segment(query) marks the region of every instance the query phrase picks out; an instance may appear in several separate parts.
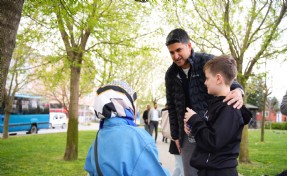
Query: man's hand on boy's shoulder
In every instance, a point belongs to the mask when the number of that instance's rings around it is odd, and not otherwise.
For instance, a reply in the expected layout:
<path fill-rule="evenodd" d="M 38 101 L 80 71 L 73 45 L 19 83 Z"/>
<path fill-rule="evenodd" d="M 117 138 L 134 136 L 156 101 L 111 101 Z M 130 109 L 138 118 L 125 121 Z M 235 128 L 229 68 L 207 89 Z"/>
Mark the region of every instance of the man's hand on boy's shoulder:
<path fill-rule="evenodd" d="M 227 102 L 228 105 L 234 104 L 233 107 L 239 109 L 243 106 L 243 102 L 242 89 L 238 88 L 237 88 L 233 90 L 228 93 L 228 94 L 223 101 L 223 102 Z"/>

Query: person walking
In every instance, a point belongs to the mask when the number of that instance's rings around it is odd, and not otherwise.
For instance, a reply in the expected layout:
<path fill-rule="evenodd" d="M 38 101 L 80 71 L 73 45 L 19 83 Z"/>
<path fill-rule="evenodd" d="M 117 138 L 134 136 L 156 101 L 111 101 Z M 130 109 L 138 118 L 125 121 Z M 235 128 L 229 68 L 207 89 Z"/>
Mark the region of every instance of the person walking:
<path fill-rule="evenodd" d="M 94 108 L 96 113 L 97 118 L 101 118 L 100 127 L 95 140 L 89 150 L 85 162 L 84 169 L 88 172 L 90 176 L 106 175 L 123 176 L 146 176 L 150 175 L 165 176 L 170 175 L 167 169 L 162 166 L 159 160 L 157 147 L 152 137 L 143 128 L 137 128 L 135 123 L 134 123 L 135 109 L 134 101 L 136 100 L 136 93 L 126 82 L 120 81 L 114 81 L 99 88 L 96 95 Z"/>
<path fill-rule="evenodd" d="M 161 111 L 158 109 L 157 104 L 158 103 L 154 103 L 154 107 L 150 109 L 150 110 L 148 114 L 148 121 L 150 133 L 151 137 L 153 134 L 154 129 L 155 131 L 155 142 L 157 141 L 158 129 L 158 125 L 161 114 Z"/>
<path fill-rule="evenodd" d="M 231 56 L 223 55 L 210 60 L 205 64 L 204 69 L 206 79 L 205 84 L 210 95 L 214 95 L 215 96 L 208 100 L 208 107 L 206 112 L 203 117 L 187 107 L 187 111 L 184 118 L 185 126 L 185 132 L 188 134 L 192 133 L 196 142 L 196 146 L 191 159 L 190 164 L 194 167 L 198 169 L 198 176 L 238 176 L 237 167 L 238 164 L 237 159 L 239 155 L 242 132 L 244 125 L 248 124 L 253 114 L 243 105 L 241 109 L 235 109 L 231 106 L 227 105 L 223 100 L 230 91 L 230 85 L 237 75 L 237 67 L 236 62 Z"/>
<path fill-rule="evenodd" d="M 206 62 L 214 57 L 212 54 L 194 52 L 187 32 L 182 29 L 178 28 L 171 31 L 166 38 L 166 43 L 165 43 L 173 61 L 172 65 L 168 69 L 165 75 L 166 97 L 170 119 L 171 135 L 182 157 L 185 176 L 197 176 L 197 171 L 195 168 L 190 166 L 190 161 L 192 153 L 195 147 L 195 142 L 189 142 L 188 137 L 184 130 L 184 115 L 187 107 L 191 108 L 200 115 L 202 116 L 207 109 L 207 100 L 211 98 L 211 95 L 208 95 L 207 90 L 204 84 L 205 78 L 203 67 Z M 231 90 L 224 100 L 227 104 L 239 109 L 243 104 L 243 100 L 242 95 L 244 94 L 242 86 L 235 80 L 234 80 L 231 86 Z"/>
<path fill-rule="evenodd" d="M 161 130 L 163 138 L 162 137 L 162 142 L 168 143 L 167 142 L 168 138 L 171 139 L 170 132 L 170 126 L 169 122 L 168 109 L 167 105 L 165 105 L 165 109 L 164 107 L 161 111 L 161 121 L 160 119 L 161 123 L 160 122 L 161 126 Z"/>
<path fill-rule="evenodd" d="M 287 116 L 287 92 L 286 90 L 286 94 L 283 96 L 282 101 L 280 106 L 280 110 L 282 114 Z"/>
<path fill-rule="evenodd" d="M 148 104 L 146 107 L 146 109 L 143 113 L 143 119 L 145 126 L 144 127 L 147 132 L 150 133 L 150 130 L 148 122 L 148 114 L 150 109 L 150 105 Z"/>

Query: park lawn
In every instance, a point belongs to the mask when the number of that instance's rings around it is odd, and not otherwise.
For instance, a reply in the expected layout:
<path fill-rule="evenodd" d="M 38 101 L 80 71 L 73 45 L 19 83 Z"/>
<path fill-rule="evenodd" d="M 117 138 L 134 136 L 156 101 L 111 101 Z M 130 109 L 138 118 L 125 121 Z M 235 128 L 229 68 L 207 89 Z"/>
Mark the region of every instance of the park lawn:
<path fill-rule="evenodd" d="M 63 158 L 66 145 L 66 133 L 41 134 L 20 136 L 10 136 L 8 140 L 0 139 L 0 176 L 13 176 L 17 175 L 22 176 L 80 176 L 88 175 L 87 174 L 84 169 L 85 158 L 88 151 L 96 135 L 96 131 L 79 131 L 78 160 L 74 161 L 64 161 Z"/>
<path fill-rule="evenodd" d="M 66 162 L 63 159 L 66 143 L 66 133 L 29 135 L 21 136 L 10 136 L 8 140 L 0 139 L 0 175 L 10 176 L 15 175 L 27 176 L 36 175 L 46 176 L 50 175 L 61 176 L 83 176 L 87 173 L 83 170 L 86 155 L 96 135 L 96 131 L 79 131 L 79 141 L 78 160 Z M 249 155 L 252 162 L 251 164 L 239 164 L 238 169 L 241 174 L 245 176 L 257 176 L 266 175 L 273 176 L 287 169 L 287 132 L 285 131 L 265 130 L 265 142 L 260 142 L 260 130 L 249 130 Z"/>
<path fill-rule="evenodd" d="M 239 164 L 238 168 L 239 172 L 245 176 L 275 176 L 285 170 L 287 170 L 287 131 L 275 130 L 264 130 L 265 132 L 264 138 L 264 142 L 260 142 L 261 136 L 261 129 L 256 130 L 248 130 L 249 152 L 249 156 L 252 164 Z"/>

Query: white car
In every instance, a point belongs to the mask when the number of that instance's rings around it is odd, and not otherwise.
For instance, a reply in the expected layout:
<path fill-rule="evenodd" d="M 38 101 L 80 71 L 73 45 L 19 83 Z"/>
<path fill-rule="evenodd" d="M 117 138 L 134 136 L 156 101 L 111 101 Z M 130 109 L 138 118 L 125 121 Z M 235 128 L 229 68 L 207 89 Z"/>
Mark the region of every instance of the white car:
<path fill-rule="evenodd" d="M 51 112 L 50 115 L 50 122 L 49 127 L 51 128 L 62 127 L 60 128 L 64 129 L 66 128 L 68 123 L 68 119 L 65 113 Z"/>

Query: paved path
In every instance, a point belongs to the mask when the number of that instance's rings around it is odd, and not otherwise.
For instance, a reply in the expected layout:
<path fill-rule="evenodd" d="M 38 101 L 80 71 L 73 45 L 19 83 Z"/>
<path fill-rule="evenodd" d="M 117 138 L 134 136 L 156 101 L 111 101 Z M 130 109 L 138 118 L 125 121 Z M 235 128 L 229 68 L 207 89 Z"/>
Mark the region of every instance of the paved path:
<path fill-rule="evenodd" d="M 174 159 L 175 161 L 174 155 L 173 155 L 169 153 L 169 148 L 170 142 L 168 139 L 168 143 L 162 142 L 162 136 L 161 132 L 158 132 L 158 138 L 156 144 L 158 148 L 159 156 L 160 161 L 165 168 L 169 170 L 169 171 L 171 175 L 174 169 Z"/>

